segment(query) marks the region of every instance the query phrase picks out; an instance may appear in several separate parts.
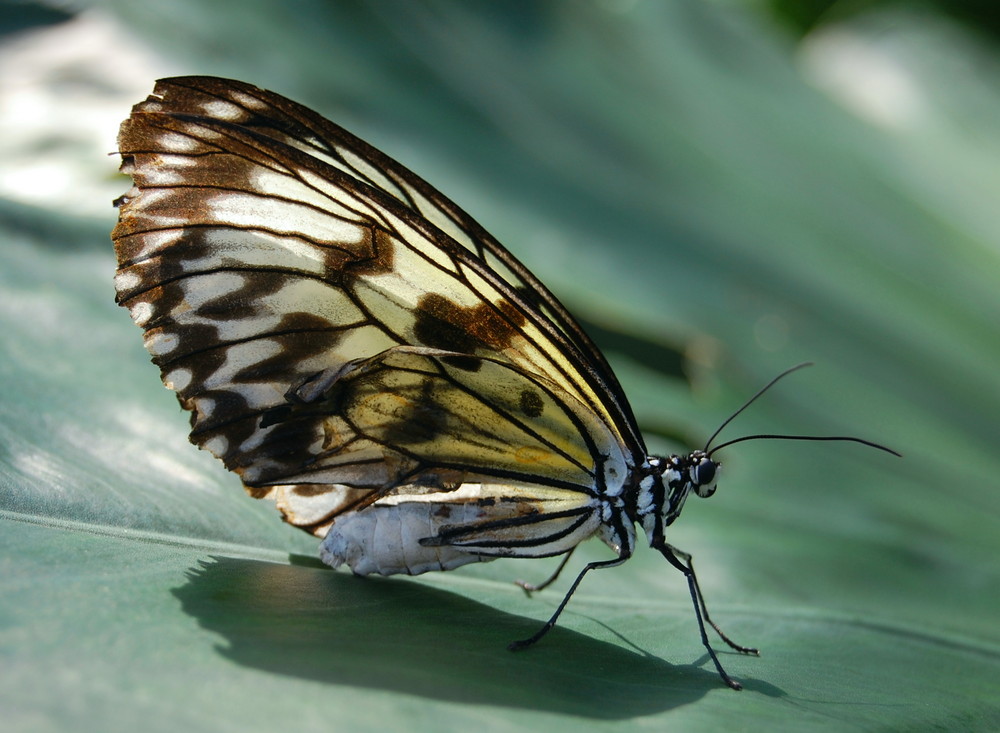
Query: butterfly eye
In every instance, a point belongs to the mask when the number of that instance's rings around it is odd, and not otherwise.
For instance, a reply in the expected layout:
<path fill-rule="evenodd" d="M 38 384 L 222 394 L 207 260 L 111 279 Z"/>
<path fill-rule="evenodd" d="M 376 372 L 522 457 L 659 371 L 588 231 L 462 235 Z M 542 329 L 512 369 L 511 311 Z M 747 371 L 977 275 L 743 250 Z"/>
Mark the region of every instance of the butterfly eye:
<path fill-rule="evenodd" d="M 712 495 L 716 490 L 715 482 L 719 465 L 718 463 L 706 457 L 701 459 L 699 463 L 693 467 L 691 473 L 695 491 L 700 497 L 707 497 Z"/>

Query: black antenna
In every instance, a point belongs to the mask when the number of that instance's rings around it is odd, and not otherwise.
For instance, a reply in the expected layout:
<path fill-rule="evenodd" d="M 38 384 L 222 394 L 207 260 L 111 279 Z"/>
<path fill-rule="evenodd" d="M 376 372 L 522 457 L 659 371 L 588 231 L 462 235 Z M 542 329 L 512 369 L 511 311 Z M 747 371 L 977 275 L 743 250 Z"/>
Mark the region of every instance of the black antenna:
<path fill-rule="evenodd" d="M 715 452 L 723 448 L 739 442 L 758 439 L 796 440 L 805 441 L 840 441 L 855 442 L 887 452 L 901 458 L 902 454 L 888 447 L 872 441 L 852 436 L 818 436 L 771 434 L 755 434 L 733 439 L 716 446 L 705 454 L 710 457 Z"/>
<path fill-rule="evenodd" d="M 784 371 L 775 377 L 752 396 L 738 409 L 727 418 L 711 436 L 706 443 L 704 450 L 707 457 L 711 457 L 716 451 L 739 442 L 761 439 L 812 441 L 835 441 L 854 442 L 878 449 L 899 457 L 903 457 L 900 453 L 886 446 L 861 438 L 850 436 L 819 436 L 772 434 L 757 434 L 739 437 L 722 443 L 709 450 L 709 446 L 730 422 L 779 381 L 790 374 L 805 367 L 812 366 L 812 362 L 803 362 Z"/>
<path fill-rule="evenodd" d="M 727 425 L 762 395 L 783 378 L 796 371 L 813 365 L 813 362 L 804 362 L 787 369 L 782 372 L 761 388 L 738 409 L 725 420 L 710 437 L 706 443 L 704 450 L 705 453 L 709 454 L 709 446 Z M 718 446 L 713 452 L 722 446 Z"/>

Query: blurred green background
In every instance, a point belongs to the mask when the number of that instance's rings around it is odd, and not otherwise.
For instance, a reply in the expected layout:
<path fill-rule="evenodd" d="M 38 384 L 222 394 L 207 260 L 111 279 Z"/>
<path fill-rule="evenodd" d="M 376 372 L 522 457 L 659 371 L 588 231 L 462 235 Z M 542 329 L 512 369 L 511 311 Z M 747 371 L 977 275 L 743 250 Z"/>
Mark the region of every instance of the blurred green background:
<path fill-rule="evenodd" d="M 10 731 L 442 730 L 996 729 L 1000 727 L 1000 497 L 996 451 L 1000 405 L 1000 92 L 996 20 L 983 3 L 602 0 L 591 2 L 102 2 L 0 3 L 0 710 Z M 551 562 L 504 561 L 416 579 L 360 580 L 320 567 L 313 540 L 282 525 L 272 507 L 248 499 L 219 463 L 186 443 L 187 419 L 160 382 L 125 311 L 113 305 L 112 199 L 128 188 L 112 153 L 117 125 L 157 78 L 185 72 L 237 77 L 306 103 L 402 161 L 471 212 L 560 296 L 607 350 L 652 447 L 663 452 L 699 444 L 748 394 L 781 370 L 804 359 L 817 364 L 778 386 L 726 431 L 725 438 L 757 431 L 860 435 L 900 449 L 903 460 L 850 444 L 746 443 L 724 451 L 724 477 L 712 502 L 690 501 L 670 540 L 693 553 L 714 618 L 738 641 L 762 647 L 760 659 L 719 654 L 745 692 L 724 689 L 701 648 L 682 578 L 651 552 L 587 579 L 553 634 L 531 651 L 511 656 L 503 647 L 549 616 L 569 580 L 528 600 L 509 580 L 544 578 Z M 596 543 L 583 560 L 608 556 Z"/>

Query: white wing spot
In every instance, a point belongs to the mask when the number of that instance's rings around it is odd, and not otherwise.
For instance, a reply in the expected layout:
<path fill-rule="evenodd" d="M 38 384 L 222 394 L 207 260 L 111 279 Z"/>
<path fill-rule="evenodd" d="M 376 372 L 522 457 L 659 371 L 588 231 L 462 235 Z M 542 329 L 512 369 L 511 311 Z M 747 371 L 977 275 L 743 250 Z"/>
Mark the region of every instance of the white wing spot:
<path fill-rule="evenodd" d="M 182 391 L 190 385 L 193 375 L 190 369 L 184 368 L 178 368 L 164 375 L 164 384 L 169 388 L 175 391 Z"/>
<path fill-rule="evenodd" d="M 140 326 L 144 326 L 153 315 L 153 307 L 151 303 L 144 301 L 140 301 L 129 306 L 130 315 L 135 323 Z"/>
<path fill-rule="evenodd" d="M 198 413 L 200 417 L 205 418 L 210 417 L 214 411 L 217 405 L 216 400 L 210 397 L 206 397 L 202 396 L 195 399 L 194 402 L 194 410 Z"/>
<path fill-rule="evenodd" d="M 129 290 L 137 286 L 141 283 L 141 278 L 135 271 L 121 271 L 116 274 L 114 279 L 116 290 L 120 291 Z"/>
<path fill-rule="evenodd" d="M 152 356 L 162 356 L 168 354 L 176 349 L 179 345 L 179 336 L 175 333 L 159 331 L 160 332 L 147 332 L 145 342 L 145 346 Z"/>
<path fill-rule="evenodd" d="M 207 117 L 230 121 L 240 119 L 244 114 L 243 110 L 231 103 L 219 100 L 203 103 L 202 108 L 204 113 Z"/>
<path fill-rule="evenodd" d="M 209 388 L 217 387 L 242 392 L 243 388 L 252 388 L 252 384 L 242 383 L 234 385 L 227 384 L 237 381 L 241 373 L 247 370 L 255 370 L 262 362 L 282 353 L 283 349 L 281 344 L 271 339 L 257 339 L 249 342 L 232 344 L 225 350 L 225 361 L 213 374 L 205 379 L 205 386 Z"/>
<path fill-rule="evenodd" d="M 267 107 L 267 103 L 253 96 L 241 92 L 233 91 L 232 90 L 231 95 L 234 101 L 245 106 L 246 107 L 254 109 L 263 109 Z"/>
<path fill-rule="evenodd" d="M 224 435 L 217 435 L 206 441 L 201 447 L 206 450 L 207 450 L 217 457 L 221 457 L 225 455 L 229 446 L 229 441 Z"/>
<path fill-rule="evenodd" d="M 246 285 L 246 278 L 243 274 L 232 272 L 220 272 L 200 277 L 192 277 L 184 282 L 184 295 L 188 305 L 193 309 L 197 309 L 206 303 L 241 289 Z"/>
<path fill-rule="evenodd" d="M 158 144 L 164 149 L 173 152 L 181 152 L 194 150 L 198 147 L 199 143 L 193 138 L 177 133 L 170 132 L 161 135 Z"/>
<path fill-rule="evenodd" d="M 165 187 L 184 183 L 190 174 L 183 169 L 196 167 L 201 159 L 197 157 L 172 155 L 160 155 L 160 166 L 150 167 L 146 170 L 146 185 L 150 187 Z"/>

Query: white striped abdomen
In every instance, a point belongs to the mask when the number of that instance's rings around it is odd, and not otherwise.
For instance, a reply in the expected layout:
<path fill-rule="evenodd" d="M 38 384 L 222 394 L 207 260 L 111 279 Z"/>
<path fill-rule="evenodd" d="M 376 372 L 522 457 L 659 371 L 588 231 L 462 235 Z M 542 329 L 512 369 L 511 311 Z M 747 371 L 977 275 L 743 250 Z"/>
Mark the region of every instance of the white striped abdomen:
<path fill-rule="evenodd" d="M 492 559 L 472 554 L 450 545 L 426 546 L 420 544 L 420 539 L 436 536 L 444 524 L 482 521 L 482 508 L 473 504 L 437 504 L 422 500 L 412 501 L 408 497 L 402 501 L 379 502 L 360 511 L 347 513 L 336 519 L 320 547 L 320 558 L 335 569 L 344 563 L 358 575 L 378 574 L 382 575 L 405 574 L 415 575 L 430 571 L 449 570 L 469 563 Z"/>
<path fill-rule="evenodd" d="M 596 533 L 600 527 L 596 503 L 586 494 L 534 487 L 515 487 L 500 485 L 467 484 L 456 490 L 428 494 L 390 495 L 359 511 L 346 513 L 336 518 L 320 548 L 321 560 L 335 568 L 345 564 L 356 574 L 418 574 L 434 570 L 447 570 L 496 557 L 542 557 L 562 554 Z"/>

